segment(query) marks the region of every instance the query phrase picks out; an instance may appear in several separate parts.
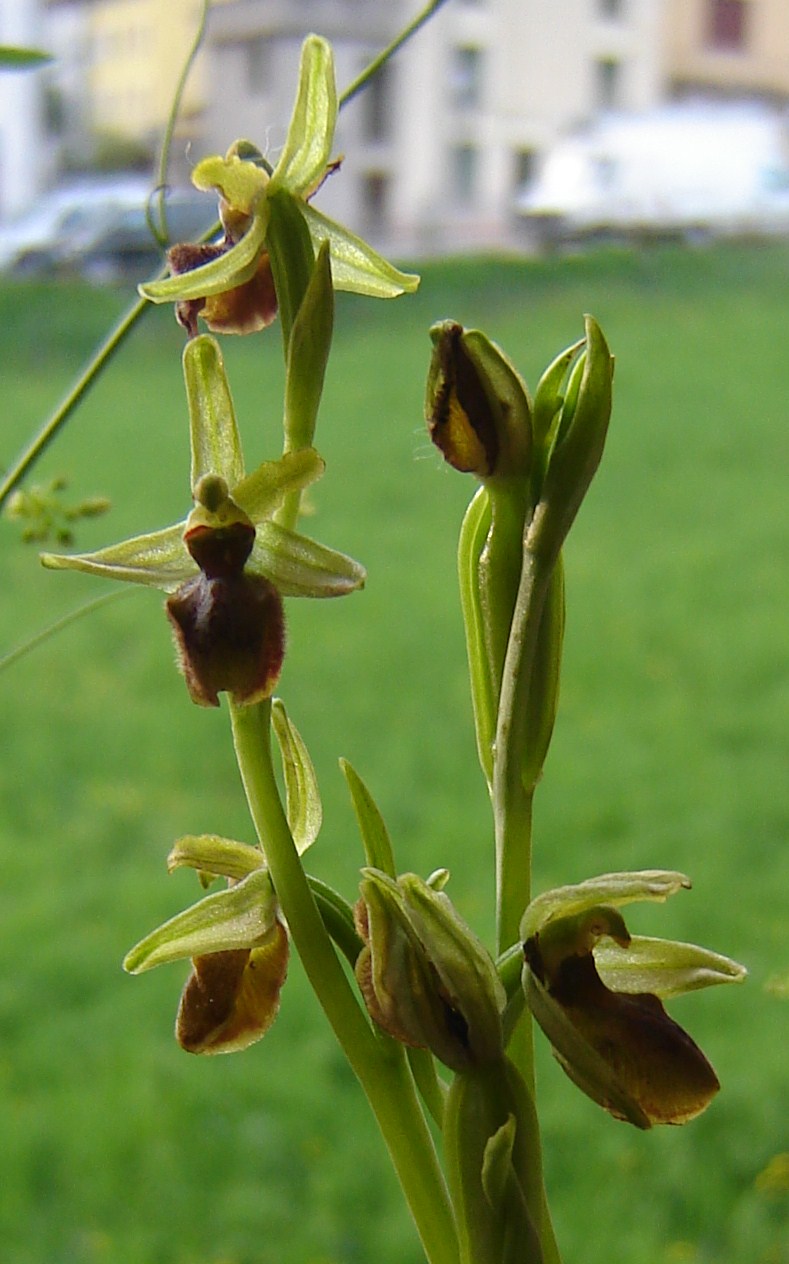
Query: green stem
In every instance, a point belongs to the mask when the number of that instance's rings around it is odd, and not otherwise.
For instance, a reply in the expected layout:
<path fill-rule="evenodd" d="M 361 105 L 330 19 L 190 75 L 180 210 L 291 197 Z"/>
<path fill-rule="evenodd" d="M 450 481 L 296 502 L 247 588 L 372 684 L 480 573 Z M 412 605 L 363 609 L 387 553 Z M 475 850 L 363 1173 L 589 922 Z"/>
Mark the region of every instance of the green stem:
<path fill-rule="evenodd" d="M 345 90 L 339 98 L 339 107 L 344 106 L 366 87 L 367 83 L 373 76 L 443 5 L 447 0 L 431 0 L 418 15 L 401 31 Z"/>
<path fill-rule="evenodd" d="M 278 789 L 271 756 L 269 702 L 241 708 L 230 702 L 231 721 L 237 758 L 252 818 L 266 853 L 269 869 L 294 943 L 311 984 L 344 1051 L 367 1096 L 386 1143 L 430 1264 L 458 1264 L 457 1241 L 452 1210 L 435 1150 L 402 1048 L 376 1035 L 362 1011 L 326 931 L 292 839 Z"/>
<path fill-rule="evenodd" d="M 113 590 L 78 607 L 15 647 L 0 657 L 0 672 L 8 668 L 39 647 L 52 637 L 83 617 L 94 613 L 99 609 L 124 597 L 130 596 L 136 591 L 136 587 Z"/>
<path fill-rule="evenodd" d="M 541 620 L 555 559 L 545 559 L 524 547 L 521 574 L 504 665 L 497 723 L 493 777 L 493 803 L 495 832 L 498 952 L 503 954 L 519 937 L 520 921 L 531 896 L 533 786 L 527 787 L 523 781 L 525 726 L 517 720 L 527 713 Z M 525 1128 L 531 1168 L 541 1193 L 540 1236 L 544 1264 L 561 1264 L 543 1186 L 541 1143 L 536 1109 L 530 1119 L 520 1121 Z M 532 1103 L 535 1099 L 533 1029 L 528 1013 L 517 1024 L 507 1051 L 520 1071 Z"/>
<path fill-rule="evenodd" d="M 524 549 L 521 575 L 504 666 L 497 724 L 493 784 L 496 860 L 498 952 L 502 953 L 518 938 L 520 921 L 531 895 L 530 885 L 533 788 L 526 788 L 523 781 L 524 727 L 518 720 L 527 710 L 541 618 L 551 572 L 536 555 Z"/>
<path fill-rule="evenodd" d="M 160 223 L 154 226 L 149 216 L 149 221 L 160 246 L 164 247 L 169 241 L 169 234 L 167 224 L 165 195 L 172 142 L 185 88 L 195 60 L 204 40 L 211 0 L 202 0 L 200 16 L 196 32 L 178 79 L 164 131 L 157 170 L 157 187 L 160 192 L 157 209 Z"/>
<path fill-rule="evenodd" d="M 112 331 L 64 399 L 19 457 L 0 484 L 0 507 L 22 478 L 41 456 L 60 430 L 76 407 L 94 383 L 103 368 L 125 339 L 148 306 L 147 300 L 140 299 L 131 306 Z"/>

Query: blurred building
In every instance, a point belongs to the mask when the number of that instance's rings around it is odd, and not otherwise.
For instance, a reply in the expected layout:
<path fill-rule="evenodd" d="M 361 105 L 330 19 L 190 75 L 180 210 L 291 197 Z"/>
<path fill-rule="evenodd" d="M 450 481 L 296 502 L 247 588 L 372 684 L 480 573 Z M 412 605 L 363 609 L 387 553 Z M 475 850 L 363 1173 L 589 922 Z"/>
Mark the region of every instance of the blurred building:
<path fill-rule="evenodd" d="M 52 156 L 48 146 L 44 99 L 41 89 L 41 70 L 0 71 L 0 219 L 9 219 L 25 209 L 41 192 L 51 174 Z M 0 45 L 42 47 L 44 43 L 41 7 L 30 0 L 4 0 L 0 6 Z"/>
<path fill-rule="evenodd" d="M 321 208 L 353 225 L 383 248 L 414 252 L 519 244 L 523 192 L 562 137 L 581 134 L 603 115 L 647 113 L 673 96 L 699 94 L 789 100 L 789 0 L 450 0 L 341 113 L 335 148 L 346 161 L 320 192 Z M 62 171 L 138 165 L 149 172 L 202 8 L 196 0 L 2 0 L 0 20 L 53 49 L 56 66 L 15 79 L 27 105 L 6 105 L 0 116 L 0 208 L 29 199 L 58 162 Z M 213 0 L 205 42 L 189 75 L 172 152 L 174 183 L 183 183 L 194 160 L 206 152 L 222 152 L 239 135 L 253 140 L 274 158 L 285 137 L 303 37 L 312 30 L 332 40 L 341 92 L 421 8 L 424 0 Z M 9 203 L 8 180 L 14 170 L 15 192 Z"/>
<path fill-rule="evenodd" d="M 336 148 L 348 154 L 342 170 L 321 190 L 321 206 L 377 240 L 413 251 L 511 243 L 517 222 L 513 202 L 540 158 L 564 130 L 590 120 L 601 108 L 645 109 L 660 98 L 663 59 L 660 44 L 662 0 L 450 0 L 341 115 Z M 227 0 L 212 13 L 208 51 L 209 80 L 204 135 L 208 150 L 223 150 L 237 135 L 247 135 L 276 153 L 288 118 L 301 40 L 309 29 L 325 35 L 334 43 L 340 89 L 351 83 L 373 56 L 423 5 L 415 0 Z"/>
<path fill-rule="evenodd" d="M 785 0 L 667 0 L 664 41 L 668 84 L 673 93 L 713 94 L 731 98 L 756 97 L 782 104 L 789 102 L 789 3 Z"/>
<path fill-rule="evenodd" d="M 103 168 L 144 166 L 150 169 L 162 135 L 181 71 L 198 27 L 202 6 L 199 0 L 125 0 L 47 0 L 47 33 L 58 64 L 51 78 L 60 113 L 63 165 L 68 168 L 91 166 Z M 200 53 L 187 82 L 178 118 L 176 156 L 183 154 L 190 142 L 199 139 L 205 88 L 205 52 Z"/>

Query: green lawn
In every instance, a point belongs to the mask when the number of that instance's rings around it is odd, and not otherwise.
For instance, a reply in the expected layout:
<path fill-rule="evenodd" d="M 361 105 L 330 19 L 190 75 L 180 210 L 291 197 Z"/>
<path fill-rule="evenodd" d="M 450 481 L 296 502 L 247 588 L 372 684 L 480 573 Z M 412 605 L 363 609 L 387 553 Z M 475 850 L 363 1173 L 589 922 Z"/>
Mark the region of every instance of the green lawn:
<path fill-rule="evenodd" d="M 310 867 L 352 897 L 361 854 L 337 758 L 350 757 L 384 808 L 402 869 L 451 868 L 454 899 L 481 934 L 491 934 L 491 828 L 474 750 L 454 574 L 455 535 L 472 484 L 441 465 L 423 433 L 422 402 L 432 320 L 447 316 L 481 326 L 510 352 L 532 384 L 552 354 L 580 335 L 584 310 L 597 315 L 617 357 L 615 412 L 606 459 L 567 545 L 568 625 L 561 712 L 536 815 L 537 889 L 617 868 L 676 867 L 694 876 L 694 891 L 629 918 L 635 929 L 703 942 L 748 964 L 747 987 L 692 995 L 673 1006 L 716 1065 L 724 1090 L 705 1116 L 687 1128 L 643 1134 L 611 1120 L 575 1090 L 538 1039 L 547 1175 L 565 1264 L 789 1264 L 789 1182 L 759 1180 L 771 1158 L 789 1152 L 789 1003 L 764 986 L 788 967 L 789 817 L 789 512 L 789 248 L 756 246 L 691 253 L 669 249 L 542 262 L 465 262 L 428 266 L 419 295 L 390 304 L 343 298 L 318 435 L 329 472 L 312 494 L 311 534 L 360 558 L 370 570 L 367 590 L 339 603 L 289 603 L 289 651 L 280 691 L 311 749 L 322 786 L 326 823 Z M 170 1035 L 184 970 L 174 967 L 130 980 L 118 964 L 132 942 L 199 893 L 192 875 L 165 876 L 164 856 L 179 833 L 218 832 L 252 841 L 224 715 L 190 706 L 156 595 L 141 591 L 72 626 L 0 676 L 4 739 L 0 776 L 0 1137 L 0 1239 L 3 1258 L 23 1264 L 415 1264 L 421 1257 L 367 1109 L 293 963 L 279 1020 L 265 1041 L 237 1058 L 197 1059 L 181 1053 Z M 74 496 L 109 494 L 113 515 L 83 526 L 79 547 L 91 547 L 176 520 L 188 506 L 187 430 L 178 359 L 181 339 L 169 312 L 153 312 L 42 463 L 35 478 L 67 474 Z M 125 296 L 104 292 L 19 287 L 1 289 L 4 465 L 70 381 Z M 6 522 L 0 523 L 0 651 L 104 590 L 86 576 L 45 574 Z M 225 346 L 249 463 L 277 453 L 281 382 L 279 330 Z"/>

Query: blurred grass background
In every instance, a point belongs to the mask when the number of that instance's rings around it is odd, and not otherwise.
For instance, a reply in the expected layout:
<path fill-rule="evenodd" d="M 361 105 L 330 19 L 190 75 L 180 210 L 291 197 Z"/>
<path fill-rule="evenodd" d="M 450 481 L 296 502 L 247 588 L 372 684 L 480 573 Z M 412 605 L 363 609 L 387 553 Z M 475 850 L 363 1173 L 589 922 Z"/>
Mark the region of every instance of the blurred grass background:
<path fill-rule="evenodd" d="M 560 717 L 536 814 L 536 890 L 616 868 L 671 867 L 691 873 L 695 889 L 662 908 L 633 909 L 631 928 L 705 943 L 748 964 L 747 987 L 693 995 L 672 1006 L 714 1062 L 724 1089 L 707 1114 L 689 1127 L 643 1135 L 607 1118 L 562 1076 L 540 1038 L 540 1096 L 550 1194 L 566 1264 L 789 1264 L 788 1096 L 789 1001 L 765 985 L 789 968 L 788 592 L 789 250 L 765 245 L 690 252 L 669 248 L 540 262 L 451 262 L 427 266 L 419 295 L 390 304 L 343 297 L 317 438 L 329 471 L 309 496 L 315 512 L 304 530 L 366 563 L 368 588 L 344 602 L 289 602 L 289 652 L 279 691 L 311 749 L 322 786 L 326 823 L 310 867 L 353 898 L 361 853 L 337 758 L 351 759 L 386 813 L 401 869 L 451 868 L 451 894 L 480 934 L 492 932 L 491 827 L 474 751 L 453 561 L 457 531 L 472 483 L 440 465 L 421 423 L 429 323 L 445 316 L 481 326 L 508 351 L 532 385 L 552 355 L 580 335 L 584 310 L 597 315 L 617 356 L 615 413 L 606 458 L 567 545 L 568 625 Z M 193 875 L 163 871 L 169 845 L 183 832 L 217 832 L 252 841 L 224 715 L 192 707 L 176 671 L 158 594 L 139 592 L 72 626 L 0 676 L 3 740 L 0 767 L 0 1237 L 5 1258 L 24 1264 L 415 1264 L 421 1256 L 365 1104 L 293 962 L 279 1019 L 265 1041 L 237 1058 L 197 1059 L 179 1052 L 170 1034 L 184 971 L 174 966 L 132 981 L 119 971 L 127 947 L 199 894 Z M 179 363 L 181 338 L 169 311 L 152 311 L 36 471 L 35 480 L 66 474 L 74 497 L 109 494 L 113 514 L 80 527 L 79 548 L 91 548 L 177 520 L 188 507 L 188 439 Z M 3 461 L 6 465 L 57 400 L 128 295 L 68 287 L 2 287 Z M 11 647 L 104 588 L 88 577 L 44 573 L 12 524 L 0 522 L 0 651 Z M 259 338 L 223 344 L 250 465 L 277 452 L 282 376 L 277 328 Z"/>

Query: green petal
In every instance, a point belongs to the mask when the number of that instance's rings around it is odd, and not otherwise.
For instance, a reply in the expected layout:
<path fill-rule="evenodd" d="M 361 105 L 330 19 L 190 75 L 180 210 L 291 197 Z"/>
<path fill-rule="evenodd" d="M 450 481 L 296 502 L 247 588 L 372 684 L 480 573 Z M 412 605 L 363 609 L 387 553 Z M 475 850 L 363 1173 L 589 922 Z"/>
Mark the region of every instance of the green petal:
<path fill-rule="evenodd" d="M 323 242 L 328 240 L 330 248 L 333 284 L 335 289 L 381 298 L 390 298 L 416 291 L 420 278 L 414 274 L 407 274 L 395 268 L 360 238 L 319 212 L 309 204 L 305 204 L 303 210 L 317 252 Z"/>
<path fill-rule="evenodd" d="M 230 489 L 239 483 L 244 473 L 243 457 L 230 390 L 218 341 L 209 335 L 200 335 L 187 342 L 183 355 L 183 368 L 189 412 L 192 460 L 191 469 L 191 486 L 194 493 L 200 479 L 209 474 L 222 477 Z"/>
<path fill-rule="evenodd" d="M 276 461 L 264 462 L 252 473 L 232 488 L 232 499 L 254 522 L 258 523 L 271 516 L 289 493 L 301 491 L 321 477 L 325 468 L 323 460 L 313 448 L 288 453 Z"/>
<path fill-rule="evenodd" d="M 322 807 L 315 771 L 307 749 L 298 731 L 291 721 L 281 700 L 275 699 L 272 708 L 272 721 L 282 757 L 286 794 L 286 812 L 291 832 L 299 855 L 303 854 L 317 838 L 322 824 Z"/>
<path fill-rule="evenodd" d="M 269 182 L 269 175 L 262 167 L 255 163 L 241 158 L 237 153 L 231 153 L 228 157 L 210 156 L 200 161 L 192 171 L 191 178 L 193 185 L 200 191 L 216 190 L 233 209 L 244 214 L 252 214 Z"/>
<path fill-rule="evenodd" d="M 214 835 L 187 835 L 177 840 L 167 858 L 167 869 L 170 874 L 180 867 L 187 866 L 202 872 L 237 879 L 243 879 L 256 870 L 265 868 L 265 859 L 260 849 L 237 841 Z"/>
<path fill-rule="evenodd" d="M 681 873 L 670 871 L 647 870 L 641 871 L 606 874 L 575 885 L 570 885 L 550 890 L 532 901 L 525 913 L 520 928 L 522 941 L 542 931 L 549 923 L 559 918 L 570 917 L 601 905 L 618 906 L 637 901 L 663 901 L 681 889 L 690 889 L 690 879 Z"/>
<path fill-rule="evenodd" d="M 332 597 L 344 595 L 362 587 L 366 578 L 366 572 L 362 566 L 349 557 L 271 522 L 266 522 L 258 527 L 255 544 L 248 564 L 249 570 L 259 572 L 271 581 L 283 596 Z"/>
<path fill-rule="evenodd" d="M 249 229 L 240 240 L 225 253 L 212 261 L 192 270 L 138 286 L 139 293 L 151 302 L 160 303 L 209 297 L 235 288 L 251 278 L 257 269 L 259 259 L 263 251 L 268 224 L 268 208 L 265 200 L 254 214 Z"/>
<path fill-rule="evenodd" d="M 182 522 L 163 530 L 134 538 L 92 553 L 75 555 L 41 554 L 41 562 L 46 568 L 76 570 L 106 578 L 148 585 L 170 592 L 174 591 L 187 579 L 197 573 L 197 567 L 191 558 L 183 542 L 184 523 Z"/>
<path fill-rule="evenodd" d="M 612 991 L 631 994 L 649 992 L 662 998 L 722 983 L 743 981 L 747 972 L 744 967 L 726 957 L 695 945 L 649 937 L 632 936 L 627 947 L 621 947 L 608 938 L 601 939 L 594 948 L 595 962 L 604 984 Z"/>
<path fill-rule="evenodd" d="M 332 48 L 325 39 L 310 34 L 302 45 L 298 90 L 284 147 L 271 178 L 271 192 L 281 186 L 298 195 L 308 195 L 324 175 L 331 153 L 337 114 L 337 102 Z"/>
<path fill-rule="evenodd" d="M 234 949 L 251 948 L 266 941 L 276 921 L 277 902 L 267 870 L 257 870 L 242 881 L 220 892 L 207 896 L 158 928 L 134 947 L 124 960 L 124 970 L 134 974 L 177 960 Z"/>

